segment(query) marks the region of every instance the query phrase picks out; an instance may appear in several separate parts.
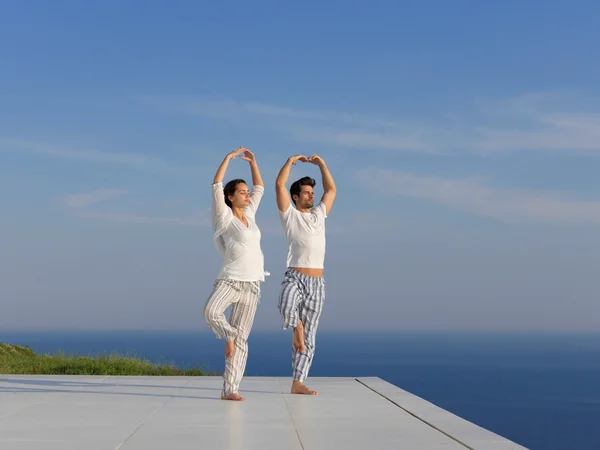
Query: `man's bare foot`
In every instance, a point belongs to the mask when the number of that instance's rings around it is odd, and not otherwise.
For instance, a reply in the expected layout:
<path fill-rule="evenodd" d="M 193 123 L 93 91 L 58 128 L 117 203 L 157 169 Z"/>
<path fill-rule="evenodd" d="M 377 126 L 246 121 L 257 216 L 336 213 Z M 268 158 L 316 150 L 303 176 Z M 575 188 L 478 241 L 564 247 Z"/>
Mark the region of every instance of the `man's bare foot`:
<path fill-rule="evenodd" d="M 298 325 L 294 328 L 293 341 L 293 346 L 296 352 L 304 353 L 305 349 L 304 338 L 304 331 L 302 322 L 300 321 Z"/>
<path fill-rule="evenodd" d="M 225 354 L 226 358 L 230 358 L 233 356 L 235 347 L 235 341 L 227 341 L 225 345 Z"/>
<path fill-rule="evenodd" d="M 318 395 L 318 391 L 312 391 L 301 382 L 295 381 L 292 384 L 291 393 L 294 394 L 314 395 Z"/>
<path fill-rule="evenodd" d="M 221 396 L 221 400 L 240 401 L 245 401 L 245 398 L 242 397 L 237 394 L 230 394 L 226 396 Z"/>

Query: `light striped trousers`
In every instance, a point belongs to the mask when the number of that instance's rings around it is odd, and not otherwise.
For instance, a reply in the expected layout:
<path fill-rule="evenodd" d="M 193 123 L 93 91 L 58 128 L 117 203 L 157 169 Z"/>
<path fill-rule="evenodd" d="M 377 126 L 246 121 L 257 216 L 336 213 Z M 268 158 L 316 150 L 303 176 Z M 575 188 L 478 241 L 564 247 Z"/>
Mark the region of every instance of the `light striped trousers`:
<path fill-rule="evenodd" d="M 204 317 L 209 327 L 215 334 L 217 338 L 231 341 L 235 340 L 235 348 L 233 356 L 225 359 L 225 370 L 223 376 L 224 381 L 222 395 L 237 394 L 245 370 L 248 354 L 248 347 L 247 340 L 252 327 L 260 296 L 260 287 L 258 282 L 248 282 L 232 280 L 216 280 L 211 294 L 204 305 Z M 225 318 L 225 310 L 232 305 L 229 321 Z"/>
<path fill-rule="evenodd" d="M 294 381 L 304 382 L 308 375 L 314 357 L 316 340 L 316 334 L 325 297 L 325 280 L 321 277 L 310 277 L 290 268 L 286 271 L 280 292 L 279 301 L 279 310 L 283 318 L 283 329 L 295 328 L 301 319 L 303 324 L 305 351 L 299 352 L 292 348 L 292 375 Z"/>

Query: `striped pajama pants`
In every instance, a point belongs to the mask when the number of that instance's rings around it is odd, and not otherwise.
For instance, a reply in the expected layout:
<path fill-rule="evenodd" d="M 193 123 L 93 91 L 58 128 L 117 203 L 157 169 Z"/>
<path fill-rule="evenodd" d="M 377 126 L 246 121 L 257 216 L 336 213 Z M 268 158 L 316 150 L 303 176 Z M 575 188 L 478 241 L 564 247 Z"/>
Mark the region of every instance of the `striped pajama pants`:
<path fill-rule="evenodd" d="M 316 334 L 325 296 L 325 280 L 321 277 L 310 277 L 289 268 L 285 274 L 281 287 L 278 306 L 284 322 L 282 329 L 295 328 L 301 319 L 304 329 L 305 352 L 298 352 L 293 347 L 292 356 L 292 373 L 294 381 L 304 382 L 308 375 L 313 359 L 315 351 Z"/>
<path fill-rule="evenodd" d="M 260 287 L 258 282 L 248 282 L 233 280 L 215 280 L 214 289 L 204 305 L 204 317 L 209 327 L 215 334 L 217 338 L 231 341 L 235 340 L 235 348 L 233 356 L 225 359 L 225 370 L 223 376 L 224 381 L 222 395 L 237 394 L 245 370 L 248 354 L 248 347 L 247 340 L 250 333 L 260 297 Z M 225 310 L 232 305 L 229 321 L 225 318 Z"/>

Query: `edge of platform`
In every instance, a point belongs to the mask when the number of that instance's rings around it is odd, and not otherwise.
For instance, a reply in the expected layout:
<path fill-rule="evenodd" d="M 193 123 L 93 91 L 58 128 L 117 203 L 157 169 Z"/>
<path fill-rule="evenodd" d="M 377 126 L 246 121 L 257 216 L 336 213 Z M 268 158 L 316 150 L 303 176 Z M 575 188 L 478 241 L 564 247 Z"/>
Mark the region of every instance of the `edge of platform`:
<path fill-rule="evenodd" d="M 409 414 L 441 433 L 449 437 L 465 447 L 472 450 L 484 449 L 497 450 L 528 450 L 527 448 L 458 416 L 426 400 L 400 388 L 378 377 L 363 377 L 361 378 L 354 378 L 357 382 L 386 399 Z"/>

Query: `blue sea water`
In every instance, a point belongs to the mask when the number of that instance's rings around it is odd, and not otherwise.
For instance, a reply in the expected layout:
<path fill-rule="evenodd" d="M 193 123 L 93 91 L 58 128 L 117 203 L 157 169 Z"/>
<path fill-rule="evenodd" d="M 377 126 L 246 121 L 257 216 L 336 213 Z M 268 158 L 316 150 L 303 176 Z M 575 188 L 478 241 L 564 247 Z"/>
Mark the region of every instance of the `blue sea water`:
<path fill-rule="evenodd" d="M 533 450 L 600 450 L 600 335 L 485 334 L 363 333 L 322 333 L 317 336 L 317 350 L 310 376 L 378 376 L 468 420 Z M 0 332 L 0 341 L 28 345 L 37 352 L 52 353 L 59 351 L 81 354 L 119 353 L 140 356 L 152 361 L 173 363 L 181 367 L 200 366 L 219 372 L 223 369 L 223 341 L 217 341 L 212 334 L 199 332 Z M 250 351 L 246 375 L 291 376 L 291 333 L 281 332 L 253 332 L 249 341 Z"/>

